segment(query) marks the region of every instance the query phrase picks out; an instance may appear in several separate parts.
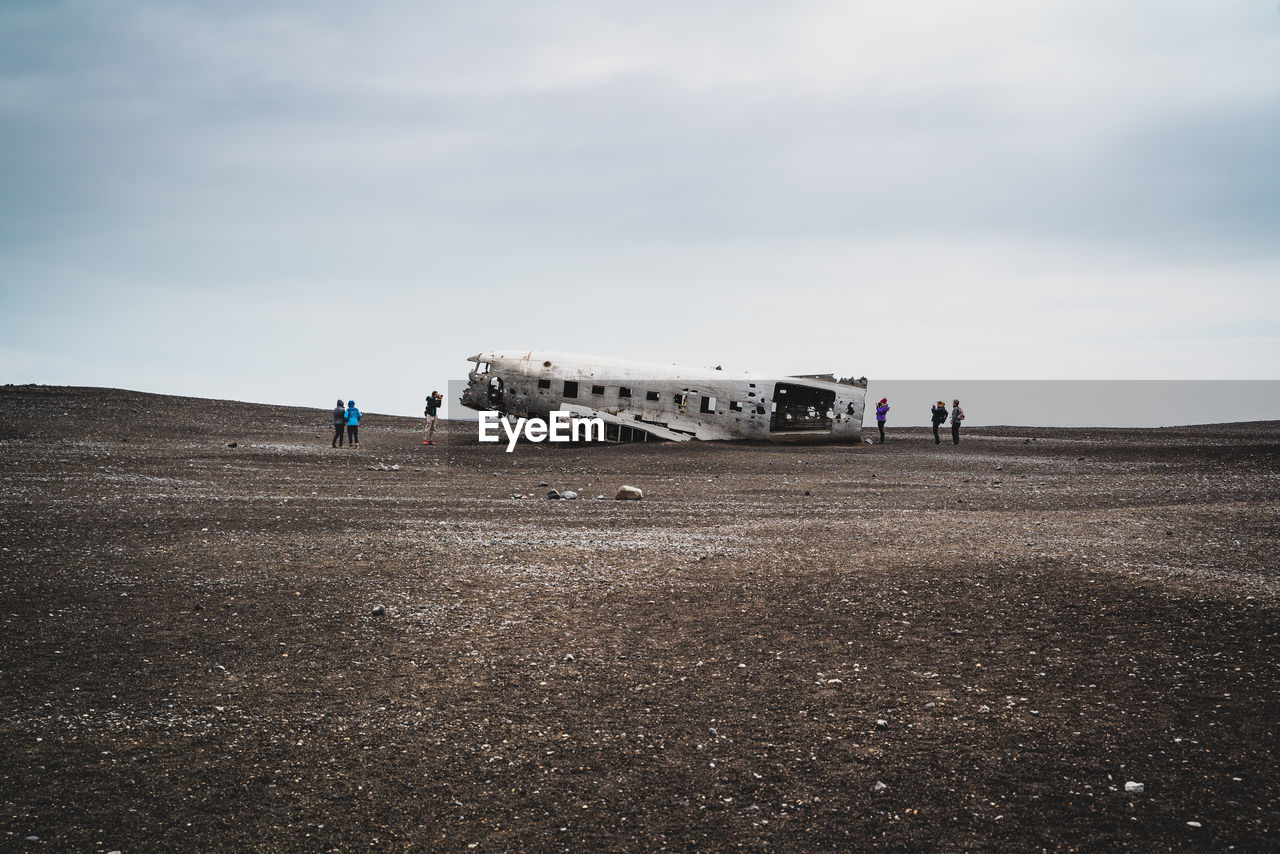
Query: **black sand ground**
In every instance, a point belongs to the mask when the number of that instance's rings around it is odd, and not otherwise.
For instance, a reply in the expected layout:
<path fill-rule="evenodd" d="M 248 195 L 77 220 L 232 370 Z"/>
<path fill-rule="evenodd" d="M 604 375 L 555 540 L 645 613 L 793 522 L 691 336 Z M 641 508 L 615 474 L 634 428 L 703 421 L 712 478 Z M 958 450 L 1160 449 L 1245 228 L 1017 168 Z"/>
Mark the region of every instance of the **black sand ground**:
<path fill-rule="evenodd" d="M 411 419 L 368 418 L 360 451 L 330 450 L 327 412 L 101 390 L 12 386 L 1 389 L 0 586 L 0 846 L 8 850 L 731 850 L 1193 848 L 1275 850 L 1280 839 L 1280 670 L 1280 423 L 1147 431 L 972 429 L 959 449 L 892 428 L 889 445 L 803 448 L 685 443 L 578 448 L 478 446 L 468 426 L 449 424 L 445 444 L 426 449 Z M 595 501 L 626 482 L 645 489 L 644 502 Z M 578 490 L 587 500 L 548 502 L 537 483 Z"/>

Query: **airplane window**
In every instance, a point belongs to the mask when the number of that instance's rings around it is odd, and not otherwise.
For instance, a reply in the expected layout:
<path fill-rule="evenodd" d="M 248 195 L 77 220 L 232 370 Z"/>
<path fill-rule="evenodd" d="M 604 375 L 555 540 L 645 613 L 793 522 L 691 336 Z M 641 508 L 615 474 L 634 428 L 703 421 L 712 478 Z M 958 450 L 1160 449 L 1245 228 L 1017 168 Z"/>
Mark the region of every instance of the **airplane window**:
<path fill-rule="evenodd" d="M 742 407 L 740 403 L 736 401 L 729 401 L 729 409 L 732 411 L 741 411 Z"/>
<path fill-rule="evenodd" d="M 618 397 L 623 398 L 630 398 L 632 395 L 631 389 L 628 387 L 619 387 Z"/>
<path fill-rule="evenodd" d="M 564 397 L 569 398 L 577 398 L 578 394 L 578 382 L 574 381 L 564 381 Z"/>
<path fill-rule="evenodd" d="M 646 400 L 651 401 L 659 401 L 659 393 L 655 391 L 648 391 L 646 394 Z"/>
<path fill-rule="evenodd" d="M 591 392 L 594 395 L 601 395 L 605 394 L 605 387 L 601 385 L 593 385 Z"/>
<path fill-rule="evenodd" d="M 717 401 L 715 397 L 704 396 L 701 398 L 700 413 L 714 413 L 716 409 L 716 405 Z"/>
<path fill-rule="evenodd" d="M 538 389 L 550 389 L 550 380 L 546 379 L 538 379 Z"/>

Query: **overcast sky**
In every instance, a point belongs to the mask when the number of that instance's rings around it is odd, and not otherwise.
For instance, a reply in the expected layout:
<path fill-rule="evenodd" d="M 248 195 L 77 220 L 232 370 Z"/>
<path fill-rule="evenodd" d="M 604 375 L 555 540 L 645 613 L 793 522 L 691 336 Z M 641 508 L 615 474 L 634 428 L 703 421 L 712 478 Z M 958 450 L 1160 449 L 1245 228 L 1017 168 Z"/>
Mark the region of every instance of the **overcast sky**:
<path fill-rule="evenodd" d="M 484 349 L 531 347 L 759 371 L 839 373 L 884 378 L 1280 378 L 1280 8 L 1275 0 L 1104 2 L 732 2 L 81 3 L 0 1 L 0 381 L 104 386 L 325 407 L 341 394 L 370 411 L 419 414 L 423 393 L 465 374 L 465 357 Z"/>

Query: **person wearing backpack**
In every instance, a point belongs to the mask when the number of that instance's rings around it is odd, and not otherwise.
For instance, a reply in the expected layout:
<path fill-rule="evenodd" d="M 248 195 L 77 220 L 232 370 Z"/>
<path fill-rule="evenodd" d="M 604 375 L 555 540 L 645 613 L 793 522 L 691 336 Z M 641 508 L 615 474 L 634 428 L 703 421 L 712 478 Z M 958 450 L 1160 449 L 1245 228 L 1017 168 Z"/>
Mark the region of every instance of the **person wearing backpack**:
<path fill-rule="evenodd" d="M 885 443 L 885 423 L 888 412 L 890 408 L 887 402 L 887 398 L 882 398 L 877 405 L 876 410 L 876 418 L 881 444 Z"/>
<path fill-rule="evenodd" d="M 961 422 L 965 419 L 965 415 L 958 399 L 953 400 L 954 407 L 951 414 L 951 424 L 953 443 L 957 445 L 960 443 L 960 432 Z"/>
<path fill-rule="evenodd" d="M 345 407 L 342 400 L 338 399 L 332 414 L 334 433 L 333 439 L 331 445 L 334 449 L 342 447 L 344 433 L 344 429 L 347 420 Z"/>
<path fill-rule="evenodd" d="M 423 442 L 424 445 L 434 445 L 432 438 L 437 419 L 439 406 L 442 400 L 442 397 L 438 390 L 434 390 L 430 395 L 426 397 L 426 405 L 424 411 L 424 416 L 426 420 L 426 436 Z"/>
<path fill-rule="evenodd" d="M 931 417 L 935 444 L 940 444 L 939 427 L 947 420 L 947 410 L 943 401 L 939 400 L 931 409 Z"/>
<path fill-rule="evenodd" d="M 348 439 L 348 444 L 350 448 L 355 449 L 359 448 L 358 433 L 358 428 L 361 417 L 361 413 L 356 406 L 353 400 L 350 400 L 345 413 Z"/>

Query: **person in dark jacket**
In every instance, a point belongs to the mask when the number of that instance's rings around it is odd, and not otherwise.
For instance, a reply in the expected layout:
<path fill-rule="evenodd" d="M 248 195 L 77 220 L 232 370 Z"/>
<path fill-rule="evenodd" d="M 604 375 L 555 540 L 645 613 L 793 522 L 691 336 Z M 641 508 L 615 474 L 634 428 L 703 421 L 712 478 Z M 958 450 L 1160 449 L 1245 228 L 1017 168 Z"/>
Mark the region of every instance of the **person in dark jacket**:
<path fill-rule="evenodd" d="M 334 435 L 331 445 L 334 449 L 342 447 L 344 432 L 344 428 L 346 424 L 346 413 L 345 406 L 342 400 L 338 399 L 332 414 L 333 419 Z"/>
<path fill-rule="evenodd" d="M 876 410 L 876 420 L 879 431 L 881 445 L 885 442 L 885 424 L 887 413 L 890 408 L 887 402 L 887 398 L 882 398 L 877 405 Z"/>
<path fill-rule="evenodd" d="M 940 444 L 939 428 L 941 424 L 945 422 L 947 418 L 947 410 L 943 401 L 939 400 L 931 409 L 933 432 L 935 439 L 935 444 Z"/>
<path fill-rule="evenodd" d="M 951 426 L 953 443 L 958 445 L 960 441 L 960 431 L 961 423 L 965 418 L 964 412 L 960 406 L 960 401 L 956 398 L 953 402 L 954 407 L 951 414 Z"/>
<path fill-rule="evenodd" d="M 348 444 L 350 448 L 355 449 L 359 447 L 358 434 L 358 428 L 361 418 L 361 414 L 352 399 L 348 404 L 346 411 L 346 420 L 348 440 Z"/>
<path fill-rule="evenodd" d="M 434 445 L 432 438 L 437 419 L 438 411 L 442 398 L 441 393 L 437 390 L 431 393 L 426 399 L 426 405 L 424 411 L 424 416 L 426 420 L 426 436 L 422 444 L 429 445 Z"/>

